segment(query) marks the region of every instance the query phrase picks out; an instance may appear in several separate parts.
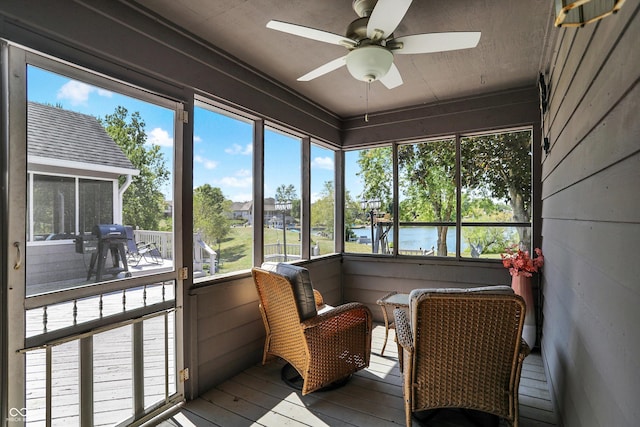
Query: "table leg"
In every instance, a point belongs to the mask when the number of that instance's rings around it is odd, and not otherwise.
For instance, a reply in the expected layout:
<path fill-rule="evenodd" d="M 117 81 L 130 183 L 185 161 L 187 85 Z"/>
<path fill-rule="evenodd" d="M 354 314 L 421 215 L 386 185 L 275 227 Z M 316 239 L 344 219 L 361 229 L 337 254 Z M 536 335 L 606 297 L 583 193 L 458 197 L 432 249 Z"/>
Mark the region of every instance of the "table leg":
<path fill-rule="evenodd" d="M 384 350 L 385 350 L 388 338 L 389 328 L 389 323 L 387 311 L 385 305 L 381 305 L 381 308 L 385 325 L 385 338 L 383 346 L 380 355 L 383 356 L 384 354 Z"/>

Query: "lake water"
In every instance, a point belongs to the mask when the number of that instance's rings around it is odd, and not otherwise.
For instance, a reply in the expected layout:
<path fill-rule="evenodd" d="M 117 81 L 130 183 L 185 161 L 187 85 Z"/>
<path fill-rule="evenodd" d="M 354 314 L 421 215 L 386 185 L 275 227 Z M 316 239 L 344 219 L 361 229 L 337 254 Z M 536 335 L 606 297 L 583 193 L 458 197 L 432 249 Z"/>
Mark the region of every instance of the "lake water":
<path fill-rule="evenodd" d="M 432 247 L 437 250 L 437 227 L 421 226 L 419 227 L 400 227 L 399 232 L 400 250 L 430 250 Z M 455 227 L 449 227 L 447 235 L 447 249 L 451 252 L 455 252 L 456 238 L 456 232 Z M 364 228 L 352 229 L 356 236 L 366 236 L 370 241 L 371 235 L 371 231 L 369 226 Z M 468 244 L 463 241 L 461 247 L 462 253 L 468 248 Z M 392 229 L 388 235 L 388 242 L 393 242 Z"/>

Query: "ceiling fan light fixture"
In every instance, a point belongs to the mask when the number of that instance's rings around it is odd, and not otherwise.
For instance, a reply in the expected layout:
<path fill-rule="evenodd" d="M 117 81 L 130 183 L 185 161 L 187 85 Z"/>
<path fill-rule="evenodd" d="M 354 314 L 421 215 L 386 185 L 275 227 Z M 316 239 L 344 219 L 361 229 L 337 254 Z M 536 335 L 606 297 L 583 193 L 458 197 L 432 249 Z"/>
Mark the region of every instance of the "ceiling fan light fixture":
<path fill-rule="evenodd" d="M 376 45 L 369 45 L 360 47 L 351 51 L 346 58 L 346 65 L 351 75 L 356 79 L 367 82 L 371 82 L 379 79 L 385 76 L 389 71 L 393 62 L 393 54 L 388 50 L 383 47 Z"/>

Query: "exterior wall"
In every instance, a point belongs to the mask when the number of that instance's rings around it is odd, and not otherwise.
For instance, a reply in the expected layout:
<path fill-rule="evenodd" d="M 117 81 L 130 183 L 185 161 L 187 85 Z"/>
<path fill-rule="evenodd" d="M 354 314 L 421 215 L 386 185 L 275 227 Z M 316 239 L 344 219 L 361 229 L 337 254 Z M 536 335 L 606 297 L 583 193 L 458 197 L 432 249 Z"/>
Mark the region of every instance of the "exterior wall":
<path fill-rule="evenodd" d="M 198 396 L 216 385 L 262 360 L 265 333 L 262 319 L 258 307 L 258 299 L 251 275 L 235 276 L 229 281 L 193 289 L 188 293 L 192 309 L 192 323 L 196 328 L 192 350 L 194 359 L 187 363 L 191 370 L 191 379 L 196 382 L 193 386 Z M 342 302 L 340 275 L 341 262 L 339 256 L 316 259 L 308 264 L 301 264 L 309 269 L 314 288 L 321 292 L 326 303 L 337 306 Z"/>
<path fill-rule="evenodd" d="M 542 347 L 557 408 L 565 426 L 635 426 L 640 416 L 638 401 L 640 393 L 640 335 L 637 330 L 640 319 L 640 265 L 636 258 L 640 232 L 640 199 L 638 191 L 640 180 L 640 79 L 640 21 L 638 0 L 628 0 L 618 14 L 579 29 L 561 29 L 549 69 L 550 107 L 545 117 L 544 134 L 550 141 L 550 151 L 542 163 L 543 247 L 546 262 L 543 269 L 544 317 Z"/>
<path fill-rule="evenodd" d="M 63 281 L 71 281 L 76 280 L 80 282 L 86 279 L 90 264 L 91 254 L 82 254 L 76 253 L 75 247 L 75 243 L 67 241 L 63 243 L 57 243 L 33 244 L 27 246 L 27 254 L 25 264 L 27 289 L 31 285 L 48 284 L 52 287 L 50 290 L 55 290 L 56 282 Z M 45 292 L 49 290 L 39 288 L 39 291 Z M 107 266 L 111 265 L 110 257 Z"/>

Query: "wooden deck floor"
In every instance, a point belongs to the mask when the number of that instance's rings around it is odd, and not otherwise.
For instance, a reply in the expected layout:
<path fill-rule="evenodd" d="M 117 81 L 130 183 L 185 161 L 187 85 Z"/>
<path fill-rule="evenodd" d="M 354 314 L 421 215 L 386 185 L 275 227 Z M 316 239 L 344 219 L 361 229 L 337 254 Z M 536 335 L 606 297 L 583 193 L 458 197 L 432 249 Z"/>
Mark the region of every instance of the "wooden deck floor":
<path fill-rule="evenodd" d="M 302 397 L 300 392 L 292 389 L 280 380 L 281 361 L 263 366 L 258 364 L 203 394 L 200 398 L 187 403 L 171 416 L 158 423 L 161 427 L 192 426 L 268 426 L 393 426 L 404 425 L 404 410 L 401 385 L 402 381 L 398 367 L 393 330 L 390 334 L 384 357 L 379 356 L 384 338 L 384 327 L 378 324 L 374 329 L 370 367 L 354 375 L 347 385 L 335 390 L 315 393 Z M 520 427 L 547 427 L 556 425 L 556 418 L 553 412 L 541 358 L 539 354 L 533 353 L 526 358 L 520 384 Z M 459 413 L 452 411 L 443 411 L 429 421 L 429 426 L 462 426 L 473 425 Z M 414 418 L 413 426 L 421 424 Z M 507 425 L 501 420 L 500 426 Z"/>

